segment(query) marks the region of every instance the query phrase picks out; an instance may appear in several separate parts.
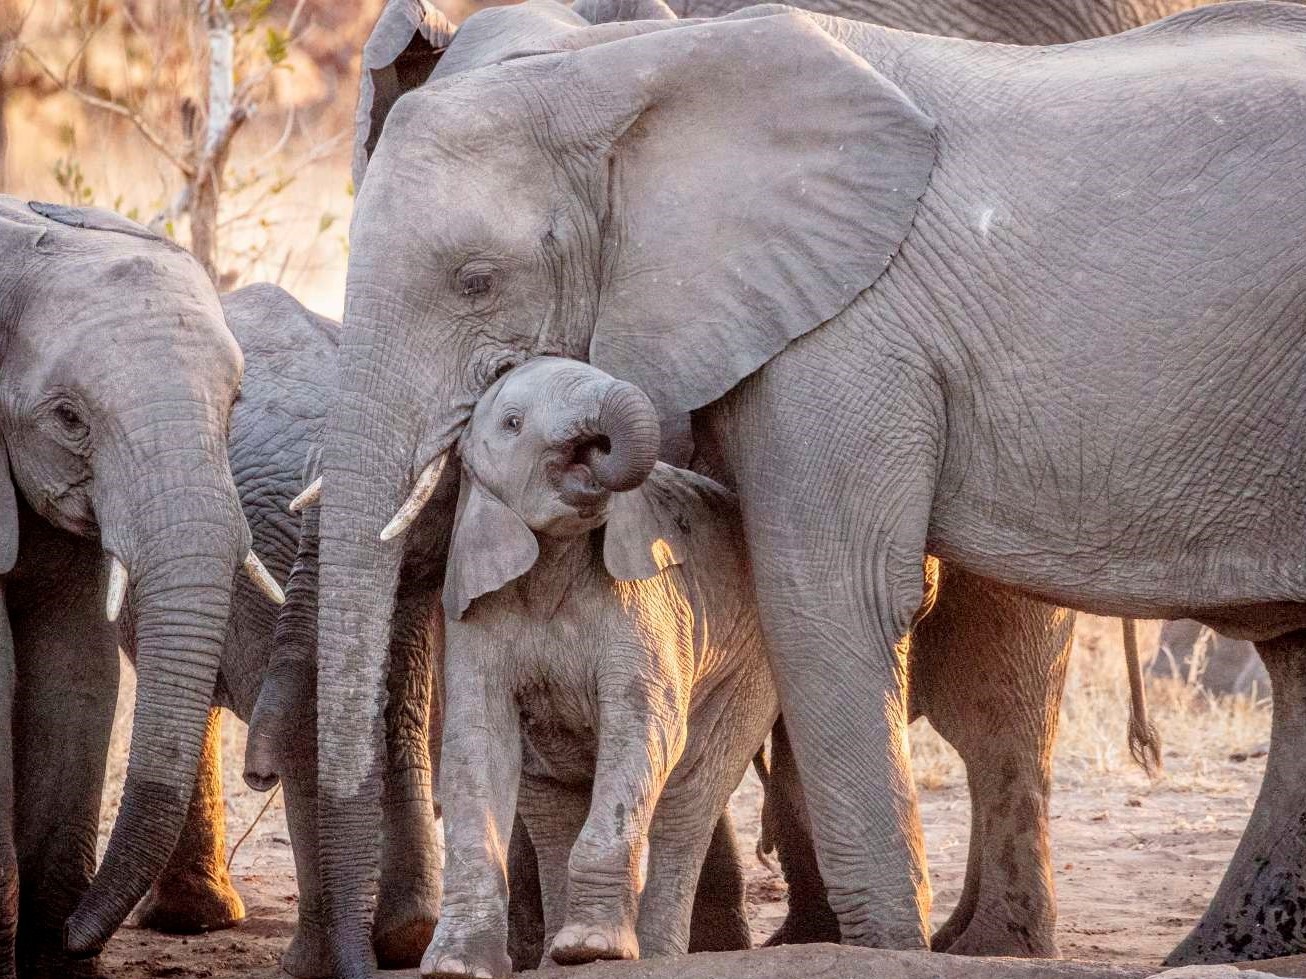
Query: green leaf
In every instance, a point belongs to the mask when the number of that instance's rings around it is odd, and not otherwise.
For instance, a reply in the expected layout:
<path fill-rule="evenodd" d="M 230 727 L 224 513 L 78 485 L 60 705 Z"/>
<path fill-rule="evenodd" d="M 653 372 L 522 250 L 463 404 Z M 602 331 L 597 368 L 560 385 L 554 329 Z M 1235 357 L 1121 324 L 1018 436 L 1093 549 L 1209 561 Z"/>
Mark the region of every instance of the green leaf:
<path fill-rule="evenodd" d="M 277 65 L 284 61 L 288 54 L 289 40 L 286 34 L 273 27 L 267 29 L 264 48 L 266 56 L 270 64 Z"/>
<path fill-rule="evenodd" d="M 336 220 L 336 216 L 328 212 L 324 212 L 320 217 L 318 229 L 318 234 L 321 234 L 330 229 Z"/>

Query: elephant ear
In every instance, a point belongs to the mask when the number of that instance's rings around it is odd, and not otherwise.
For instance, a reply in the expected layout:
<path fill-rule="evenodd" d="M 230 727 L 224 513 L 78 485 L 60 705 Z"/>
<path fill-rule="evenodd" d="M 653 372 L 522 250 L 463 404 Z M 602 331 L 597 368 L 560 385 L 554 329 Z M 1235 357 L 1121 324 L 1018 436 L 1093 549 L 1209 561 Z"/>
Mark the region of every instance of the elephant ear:
<path fill-rule="evenodd" d="M 680 517 L 685 508 L 680 503 L 681 494 L 674 492 L 676 470 L 660 462 L 648 480 L 634 490 L 613 494 L 608 519 L 604 528 L 604 563 L 612 578 L 626 581 L 652 578 L 668 567 L 683 563 L 686 557 L 688 528 Z"/>
<path fill-rule="evenodd" d="M 674 20 L 678 19 L 674 11 L 662 0 L 575 0 L 571 8 L 593 26 L 615 22 L 654 20 Z"/>
<path fill-rule="evenodd" d="M 70 227 L 88 230 L 119 233 L 149 241 L 161 243 L 185 252 L 180 246 L 146 227 L 115 212 L 101 208 L 72 206 L 38 201 L 29 201 L 28 206 L 31 211 L 51 221 Z"/>
<path fill-rule="evenodd" d="M 11 475 L 7 453 L 3 441 L 0 439 L 0 574 L 5 574 L 12 570 L 17 560 L 19 544 L 19 532 L 16 494 Z M 0 606 L 0 615 L 4 611 Z"/>
<path fill-rule="evenodd" d="M 644 389 L 667 417 L 713 402 L 794 340 L 840 312 L 883 273 L 908 233 L 934 162 L 933 122 L 884 76 L 800 11 L 702 22 L 612 40 L 565 54 L 570 71 L 539 71 L 538 88 L 557 86 L 556 112 L 567 116 L 557 130 L 606 151 L 608 194 L 600 303 L 590 349 L 591 363 Z"/>
<path fill-rule="evenodd" d="M 352 178 L 356 190 L 361 185 L 368 162 L 379 138 L 387 115 L 400 96 L 425 82 L 454 36 L 456 29 L 430 0 L 388 0 L 363 49 L 359 97 L 356 113 Z"/>
<path fill-rule="evenodd" d="M 487 489 L 468 469 L 464 468 L 445 577 L 443 599 L 446 615 L 451 619 L 460 619 L 474 600 L 499 589 L 529 571 L 539 556 L 538 543 L 534 534 L 521 518 Z"/>

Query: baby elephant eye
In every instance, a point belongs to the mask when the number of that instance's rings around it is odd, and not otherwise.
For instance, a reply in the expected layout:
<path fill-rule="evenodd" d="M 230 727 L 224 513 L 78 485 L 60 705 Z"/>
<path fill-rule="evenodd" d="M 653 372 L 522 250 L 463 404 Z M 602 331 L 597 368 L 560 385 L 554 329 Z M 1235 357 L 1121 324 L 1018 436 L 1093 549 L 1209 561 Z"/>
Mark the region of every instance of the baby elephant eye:
<path fill-rule="evenodd" d="M 491 290 L 493 283 L 493 275 L 487 271 L 463 272 L 459 277 L 459 284 L 462 295 L 469 297 L 483 295 Z"/>
<path fill-rule="evenodd" d="M 522 425 L 522 416 L 516 412 L 505 415 L 502 421 L 502 425 L 505 430 L 515 434 L 520 432 Z"/>

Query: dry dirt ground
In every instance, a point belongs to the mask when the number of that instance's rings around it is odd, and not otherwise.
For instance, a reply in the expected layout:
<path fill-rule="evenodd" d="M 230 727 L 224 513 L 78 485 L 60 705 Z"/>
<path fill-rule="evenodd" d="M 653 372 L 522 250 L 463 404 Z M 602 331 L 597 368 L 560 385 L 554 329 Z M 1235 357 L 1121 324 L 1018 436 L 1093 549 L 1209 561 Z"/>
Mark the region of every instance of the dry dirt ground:
<path fill-rule="evenodd" d="M 1164 775 L 1152 783 L 1129 762 L 1124 735 L 1127 697 L 1116 622 L 1081 616 L 1061 722 L 1053 802 L 1053 851 L 1060 908 L 1059 943 L 1065 957 L 1116 962 L 1159 962 L 1201 913 L 1235 847 L 1261 780 L 1270 718 L 1267 704 L 1252 697 L 1213 700 L 1195 689 L 1155 680 L 1150 688 L 1154 718 L 1166 742 Z M 251 792 L 240 779 L 244 726 L 228 715 L 224 728 L 229 843 L 253 827 L 232 858 L 233 877 L 247 905 L 248 919 L 236 929 L 185 939 L 124 927 L 106 950 L 105 966 L 123 979 L 154 977 L 272 977 L 280 975 L 278 958 L 292 931 L 296 905 L 292 858 L 279 797 L 255 825 L 266 796 Z M 961 761 L 922 722 L 912 729 L 913 750 L 933 888 L 935 924 L 944 921 L 960 890 L 966 861 L 969 807 Z M 784 881 L 749 854 L 749 894 L 755 939 L 762 942 L 784 916 Z M 123 769 L 127 727 L 123 710 L 131 704 L 132 684 L 127 671 L 101 829 L 110 829 Z M 731 804 L 743 839 L 756 840 L 761 789 L 750 774 Z M 1154 627 L 1143 635 L 1143 649 L 1153 648 Z"/>

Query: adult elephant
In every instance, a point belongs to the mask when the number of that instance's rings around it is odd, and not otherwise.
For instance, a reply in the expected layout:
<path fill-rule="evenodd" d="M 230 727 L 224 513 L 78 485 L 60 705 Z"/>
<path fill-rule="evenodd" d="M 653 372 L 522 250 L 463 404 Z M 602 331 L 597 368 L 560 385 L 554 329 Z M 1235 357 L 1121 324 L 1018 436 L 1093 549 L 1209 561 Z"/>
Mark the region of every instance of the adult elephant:
<path fill-rule="evenodd" d="M 360 191 L 353 231 L 339 398 L 328 420 L 324 457 L 320 692 L 351 725 L 320 724 L 320 748 L 339 759 L 323 787 L 322 832 L 359 845 L 323 848 L 327 885 L 359 895 L 377 781 L 384 641 L 405 526 L 439 484 L 430 476 L 482 389 L 505 367 L 544 352 L 587 358 L 652 392 L 675 432 L 688 413 L 697 443 L 718 460 L 740 492 L 767 632 L 831 899 L 846 941 L 922 946 L 929 897 L 905 747 L 899 644 L 922 600 L 921 558 L 928 551 L 975 575 L 1060 603 L 1112 614 L 1198 617 L 1257 639 L 1277 662 L 1276 710 L 1295 717 L 1288 691 L 1306 616 L 1300 554 L 1288 553 L 1302 532 L 1298 396 L 1303 285 L 1294 250 L 1303 198 L 1293 117 L 1302 104 L 1303 12 L 1276 4 L 1238 4 L 1179 17 L 1120 38 L 1034 51 L 914 36 L 767 8 L 713 23 L 604 25 L 502 63 L 431 81 L 394 105 Z M 1240 413 L 1119 399 L 1136 362 L 1183 392 L 1198 366 L 1247 408 Z M 1226 509 L 1212 513 L 1172 477 L 1167 453 L 1219 453 Z M 344 973 L 366 972 L 362 901 L 333 896 Z M 1287 910 L 1283 929 L 1243 936 L 1236 916 L 1228 932 L 1246 954 L 1271 954 L 1292 942 L 1297 925 Z M 1268 827 L 1298 815 L 1282 790 L 1257 804 Z M 1282 734 L 1272 746 L 1271 772 L 1296 764 Z M 1264 468 L 1246 445 L 1265 445 L 1287 464 Z M 1178 363 L 1165 356 L 1182 339 L 1204 356 Z M 1248 854 L 1290 872 L 1295 852 Z M 1285 879 L 1278 872 L 1256 878 L 1267 901 Z M 1099 386 L 1101 365 L 1117 365 L 1117 381 Z"/>
<path fill-rule="evenodd" d="M 181 829 L 198 760 L 237 570 L 267 575 L 254 555 L 226 458 L 226 425 L 243 366 L 211 285 L 191 256 L 133 223 L 105 211 L 34 204 L 0 196 L 0 552 L 4 606 L 0 688 L 16 677 L 4 748 L 12 744 L 12 787 L 0 776 L 0 805 L 13 804 L 14 851 L 0 841 L 4 883 L 0 936 L 15 929 L 11 851 L 18 867 L 17 958 L 22 971 L 70 974 L 63 952 L 64 922 L 81 898 L 99 903 L 103 913 L 93 920 L 78 911 L 68 924 L 68 945 L 77 955 L 97 950 L 83 941 L 88 929 L 110 929 L 123 919 L 164 865 Z M 122 806 L 98 876 L 91 883 L 105 757 L 117 688 L 116 616 L 128 596 L 133 607 L 139 670 L 138 709 Z"/>

